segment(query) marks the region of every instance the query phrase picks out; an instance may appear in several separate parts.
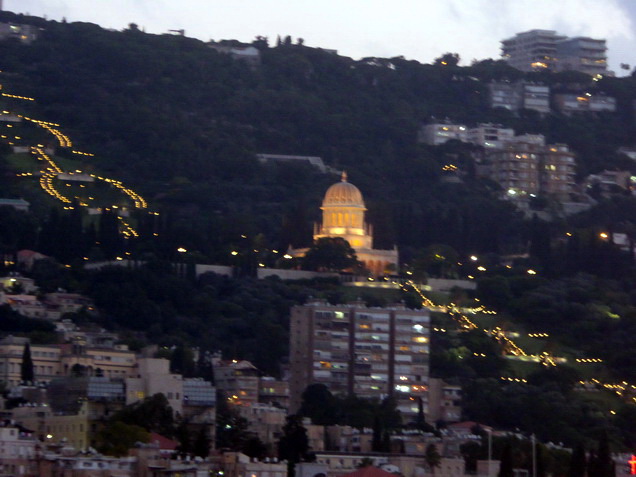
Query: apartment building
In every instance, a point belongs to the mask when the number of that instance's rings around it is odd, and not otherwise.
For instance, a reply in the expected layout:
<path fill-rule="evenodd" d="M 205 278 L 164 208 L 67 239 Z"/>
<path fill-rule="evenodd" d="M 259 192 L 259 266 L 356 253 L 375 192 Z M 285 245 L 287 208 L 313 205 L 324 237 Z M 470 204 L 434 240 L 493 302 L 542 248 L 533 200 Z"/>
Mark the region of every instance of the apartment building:
<path fill-rule="evenodd" d="M 38 443 L 35 437 L 24 429 L 9 422 L 0 423 L 0 475 L 5 476 L 30 476 L 37 475 L 36 448 Z"/>
<path fill-rule="evenodd" d="M 607 73 L 606 40 L 586 37 L 576 37 L 570 38 L 558 34 L 552 30 L 545 30 L 535 29 L 517 34 L 513 37 L 501 41 L 502 57 L 512 67 L 526 72 L 546 69 L 556 71 L 578 71 L 592 75 L 603 74 Z"/>
<path fill-rule="evenodd" d="M 468 141 L 474 144 L 480 145 L 485 148 L 501 148 L 507 142 L 514 139 L 515 133 L 513 129 L 504 127 L 498 124 L 484 123 L 476 125 L 478 126 L 468 130 Z"/>
<path fill-rule="evenodd" d="M 84 340 L 78 339 L 68 343 L 57 345 L 38 345 L 34 344 L 30 346 L 36 383 L 48 383 L 53 379 L 73 374 L 96 375 L 125 378 L 135 376 L 136 355 L 124 345 L 115 345 L 111 347 L 96 347 L 88 346 Z M 0 381 L 11 387 L 19 385 L 21 381 L 21 365 L 24 348 L 29 339 L 18 337 L 9 336 L 0 340 Z"/>
<path fill-rule="evenodd" d="M 579 94 L 556 94 L 554 98 L 556 108 L 563 113 L 568 114 L 578 112 L 615 112 L 617 107 L 616 98 L 601 94 L 581 93 Z"/>
<path fill-rule="evenodd" d="M 418 134 L 418 142 L 434 146 L 443 144 L 449 140 L 454 139 L 466 142 L 468 141 L 467 129 L 466 125 L 446 123 L 433 123 L 422 126 Z"/>
<path fill-rule="evenodd" d="M 396 304 L 386 308 L 370 308 L 360 301 L 348 304 L 332 305 L 323 300 L 314 300 L 303 306 L 294 306 L 291 311 L 290 356 L 290 412 L 296 412 L 300 406 L 302 393 L 308 385 L 315 383 L 325 384 L 333 394 L 345 395 L 352 394 L 366 398 L 394 397 L 405 419 L 411 419 L 417 414 L 420 397 L 426 413 L 429 367 L 429 344 L 430 318 L 427 310 L 414 310 L 405 308 L 403 304 Z"/>
<path fill-rule="evenodd" d="M 461 402 L 462 396 L 462 391 L 461 386 L 448 383 L 438 378 L 431 378 L 429 382 L 429 417 L 431 422 L 443 421 L 450 423 L 460 421 L 462 412 Z"/>
<path fill-rule="evenodd" d="M 549 86 L 521 81 L 515 82 L 497 82 L 493 81 L 488 85 L 489 91 L 489 100 L 491 108 L 503 108 L 512 111 L 517 111 L 521 109 L 528 109 L 537 111 L 541 113 L 546 113 L 550 111 L 550 88 Z"/>
<path fill-rule="evenodd" d="M 260 372 L 251 362 L 243 360 L 233 360 L 227 361 L 214 357 L 213 362 L 214 377 L 215 383 L 220 391 L 224 392 L 229 403 L 242 406 L 250 406 L 258 403 L 259 391 Z"/>
<path fill-rule="evenodd" d="M 487 172 L 488 176 L 499 183 L 511 197 L 520 197 L 528 195 L 549 195 L 561 200 L 569 200 L 569 194 L 574 192 L 575 182 L 575 170 L 576 164 L 574 155 L 565 144 L 545 145 L 542 136 L 526 135 L 519 136 L 512 142 L 507 143 L 502 149 L 489 151 L 486 160 L 488 165 Z"/>
<path fill-rule="evenodd" d="M 501 41 L 502 57 L 513 67 L 523 71 L 532 71 L 544 69 L 551 69 L 554 65 L 556 61 L 557 51 L 557 43 L 567 38 L 558 34 L 553 30 L 547 30 L 535 29 L 529 31 L 518 33 L 513 37 Z"/>
<path fill-rule="evenodd" d="M 595 39 L 587 37 L 575 37 L 573 38 L 568 38 L 557 43 L 555 71 L 578 71 L 592 75 L 603 74 L 607 73 L 606 39 Z"/>

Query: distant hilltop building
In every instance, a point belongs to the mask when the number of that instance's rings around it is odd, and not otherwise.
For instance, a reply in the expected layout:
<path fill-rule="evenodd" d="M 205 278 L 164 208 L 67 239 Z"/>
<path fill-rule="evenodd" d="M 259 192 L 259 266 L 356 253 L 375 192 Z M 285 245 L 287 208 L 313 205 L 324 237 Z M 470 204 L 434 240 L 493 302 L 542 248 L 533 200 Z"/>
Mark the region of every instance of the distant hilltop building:
<path fill-rule="evenodd" d="M 529 31 L 518 33 L 513 37 L 501 41 L 502 55 L 509 65 L 522 71 L 533 71 L 545 69 L 556 71 L 578 71 L 592 75 L 607 74 L 606 40 L 586 37 L 577 37 L 569 38 L 551 30 L 534 29 Z"/>
<path fill-rule="evenodd" d="M 321 173 L 326 173 L 328 169 L 321 157 L 315 156 L 286 155 L 273 154 L 261 154 L 256 154 L 259 162 L 264 164 L 270 162 L 304 163 L 317 168 Z"/>
<path fill-rule="evenodd" d="M 372 274 L 377 276 L 396 271 L 398 266 L 398 253 L 397 248 L 389 250 L 373 249 L 373 235 L 372 226 L 365 221 L 366 207 L 360 190 L 354 185 L 347 181 L 347 174 L 343 171 L 341 181 L 328 188 L 322 204 L 322 224 L 315 224 L 313 237 L 315 241 L 321 238 L 341 238 L 347 241 L 356 253 L 357 257 Z M 287 252 L 294 257 L 303 257 L 308 249 L 291 249 Z"/>
<path fill-rule="evenodd" d="M 224 41 L 208 43 L 208 46 L 220 53 L 226 54 L 230 55 L 233 59 L 243 61 L 253 67 L 260 65 L 261 60 L 260 51 L 254 46 L 247 44 L 242 44 L 236 41 Z"/>

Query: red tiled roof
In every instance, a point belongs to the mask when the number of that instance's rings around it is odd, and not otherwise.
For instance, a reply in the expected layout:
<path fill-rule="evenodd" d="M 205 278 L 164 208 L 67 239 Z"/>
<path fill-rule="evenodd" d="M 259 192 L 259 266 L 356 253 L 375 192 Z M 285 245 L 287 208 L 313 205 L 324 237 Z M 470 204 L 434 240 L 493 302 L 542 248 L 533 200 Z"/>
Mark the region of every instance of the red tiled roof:
<path fill-rule="evenodd" d="M 153 432 L 150 435 L 150 442 L 154 444 L 158 444 L 161 451 L 162 450 L 169 450 L 171 451 L 176 449 L 179 444 L 178 442 L 170 439 L 157 433 Z"/>

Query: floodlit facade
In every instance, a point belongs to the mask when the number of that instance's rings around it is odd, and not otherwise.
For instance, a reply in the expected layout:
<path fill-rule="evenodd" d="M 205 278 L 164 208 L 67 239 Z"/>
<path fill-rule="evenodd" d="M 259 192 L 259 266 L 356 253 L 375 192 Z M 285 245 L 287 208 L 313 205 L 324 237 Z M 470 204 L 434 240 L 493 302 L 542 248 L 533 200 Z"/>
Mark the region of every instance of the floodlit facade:
<path fill-rule="evenodd" d="M 366 398 L 394 397 L 402 414 L 409 420 L 418 413 L 420 403 L 426 413 L 428 391 L 430 318 L 428 311 L 407 309 L 401 303 L 385 308 L 367 308 L 362 301 L 344 305 L 330 305 L 326 301 L 316 300 L 302 306 L 294 306 L 291 311 L 290 356 L 290 412 L 296 412 L 300 406 L 302 393 L 308 385 L 315 383 L 325 384 L 333 394 L 342 395 L 354 394 Z"/>
<path fill-rule="evenodd" d="M 329 187 L 325 194 L 322 205 L 322 220 L 321 224 L 315 224 L 313 237 L 315 241 L 321 238 L 343 238 L 355 250 L 357 258 L 372 275 L 378 276 L 396 272 L 398 268 L 398 251 L 396 247 L 386 250 L 373 248 L 373 227 L 365 221 L 366 206 L 360 190 L 354 185 L 348 182 L 346 172 L 342 172 L 341 181 Z M 294 257 L 303 257 L 309 249 L 303 249 L 289 249 L 288 254 Z"/>

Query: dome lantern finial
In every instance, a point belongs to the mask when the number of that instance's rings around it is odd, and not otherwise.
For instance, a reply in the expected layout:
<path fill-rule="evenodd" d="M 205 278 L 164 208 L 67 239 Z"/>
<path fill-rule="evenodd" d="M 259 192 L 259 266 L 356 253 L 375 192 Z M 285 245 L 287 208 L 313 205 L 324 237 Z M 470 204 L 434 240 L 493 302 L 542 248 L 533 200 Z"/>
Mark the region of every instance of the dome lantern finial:
<path fill-rule="evenodd" d="M 345 171 L 343 171 L 341 177 L 341 181 L 343 182 L 347 182 L 347 177 L 348 179 L 347 172 Z"/>

